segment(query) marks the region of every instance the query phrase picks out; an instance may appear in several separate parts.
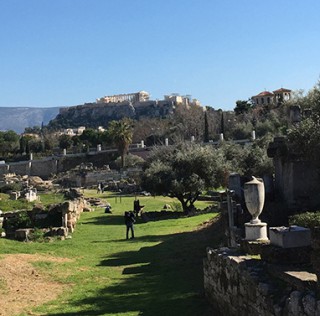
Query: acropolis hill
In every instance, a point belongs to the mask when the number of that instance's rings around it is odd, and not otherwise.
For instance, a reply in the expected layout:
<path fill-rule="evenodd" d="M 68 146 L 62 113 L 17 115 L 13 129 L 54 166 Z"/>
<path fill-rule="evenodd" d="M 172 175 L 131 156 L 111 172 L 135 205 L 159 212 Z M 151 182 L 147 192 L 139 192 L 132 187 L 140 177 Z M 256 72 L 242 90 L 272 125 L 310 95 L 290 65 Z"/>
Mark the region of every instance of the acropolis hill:
<path fill-rule="evenodd" d="M 122 119 L 124 117 L 135 119 L 139 119 L 144 117 L 155 118 L 161 118 L 166 117 L 173 113 L 176 106 L 180 105 L 188 107 L 193 106 L 200 106 L 199 101 L 188 96 L 181 96 L 177 94 L 166 95 L 163 100 L 150 100 L 149 92 L 141 91 L 135 93 L 106 96 L 97 99 L 96 102 L 69 107 L 60 108 L 58 116 L 50 122 L 49 126 L 70 127 L 75 127 L 81 125 L 88 126 L 88 122 L 90 122 L 91 127 L 102 126 L 106 125 L 109 121 Z"/>

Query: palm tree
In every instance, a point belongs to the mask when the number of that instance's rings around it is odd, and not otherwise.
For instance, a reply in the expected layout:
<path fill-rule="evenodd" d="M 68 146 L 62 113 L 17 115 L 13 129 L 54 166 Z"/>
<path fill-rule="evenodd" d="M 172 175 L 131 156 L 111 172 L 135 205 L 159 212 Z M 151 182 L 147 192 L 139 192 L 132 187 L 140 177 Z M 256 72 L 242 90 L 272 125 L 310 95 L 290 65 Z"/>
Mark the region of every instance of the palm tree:
<path fill-rule="evenodd" d="M 108 132 L 111 139 L 113 143 L 117 146 L 119 154 L 120 154 L 121 158 L 121 167 L 123 168 L 125 164 L 125 155 L 127 154 L 130 143 L 131 145 L 133 134 L 133 130 L 131 121 L 125 118 L 119 121 L 111 121 L 108 128 Z"/>

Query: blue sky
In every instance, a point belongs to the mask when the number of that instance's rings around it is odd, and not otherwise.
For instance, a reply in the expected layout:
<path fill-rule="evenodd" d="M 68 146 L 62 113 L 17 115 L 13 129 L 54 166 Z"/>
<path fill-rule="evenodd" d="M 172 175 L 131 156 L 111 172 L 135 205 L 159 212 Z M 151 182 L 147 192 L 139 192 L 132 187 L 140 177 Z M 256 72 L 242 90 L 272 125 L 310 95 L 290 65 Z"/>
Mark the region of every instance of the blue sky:
<path fill-rule="evenodd" d="M 62 107 L 92 102 L 100 96 L 147 90 L 153 99 L 160 99 L 166 94 L 174 93 L 187 94 L 216 109 L 233 110 L 236 100 L 244 100 L 266 89 L 271 91 L 282 87 L 294 90 L 302 89 L 307 91 L 315 85 L 320 75 L 320 1 L 314 0 L 297 1 L 291 0 L 89 0 L 0 0 L 0 106 Z"/>

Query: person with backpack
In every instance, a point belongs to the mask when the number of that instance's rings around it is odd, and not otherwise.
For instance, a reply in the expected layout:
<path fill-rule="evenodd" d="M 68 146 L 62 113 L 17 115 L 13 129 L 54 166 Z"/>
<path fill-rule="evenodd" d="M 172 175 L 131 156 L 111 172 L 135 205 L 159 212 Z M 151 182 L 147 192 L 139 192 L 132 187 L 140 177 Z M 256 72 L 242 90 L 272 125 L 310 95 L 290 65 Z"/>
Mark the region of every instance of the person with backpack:
<path fill-rule="evenodd" d="M 126 233 L 126 239 L 129 239 L 129 231 L 131 231 L 131 239 L 135 238 L 134 237 L 134 230 L 135 216 L 133 212 L 131 211 L 126 211 L 124 217 L 125 217 Z"/>

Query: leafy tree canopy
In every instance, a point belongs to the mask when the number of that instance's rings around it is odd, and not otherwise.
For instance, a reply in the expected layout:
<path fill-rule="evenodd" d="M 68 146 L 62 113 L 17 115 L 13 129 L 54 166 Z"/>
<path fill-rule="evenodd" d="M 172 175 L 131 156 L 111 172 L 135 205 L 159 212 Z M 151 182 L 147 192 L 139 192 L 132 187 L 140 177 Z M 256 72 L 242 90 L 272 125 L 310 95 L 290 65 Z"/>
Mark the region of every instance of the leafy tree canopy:
<path fill-rule="evenodd" d="M 83 132 L 79 137 L 79 139 L 83 142 L 88 144 L 93 147 L 97 146 L 97 145 L 102 143 L 102 133 L 95 129 L 89 128 L 88 128 L 83 131 Z M 77 142 L 77 140 L 74 141 Z"/>
<path fill-rule="evenodd" d="M 248 100 L 249 101 L 239 100 L 237 101 L 236 102 L 236 107 L 234 109 L 235 114 L 238 115 L 246 113 L 252 108 L 252 103 Z"/>
<path fill-rule="evenodd" d="M 320 157 L 320 119 L 316 114 L 313 118 L 310 117 L 303 120 L 300 123 L 293 126 L 288 130 L 287 134 L 289 146 L 292 153 L 299 157 L 306 158 L 313 160 L 318 160 Z"/>
<path fill-rule="evenodd" d="M 186 212 L 194 207 L 194 203 L 198 198 L 201 191 L 214 186 L 219 186 L 224 180 L 224 162 L 219 153 L 209 146 L 203 146 L 193 143 L 182 143 L 176 146 L 166 147 L 159 147 L 155 148 L 149 160 L 148 166 L 144 172 L 143 185 L 150 191 L 155 194 L 162 194 L 177 198 L 181 202 L 183 210 Z"/>
<path fill-rule="evenodd" d="M 72 139 L 73 138 L 68 135 L 61 135 L 59 138 L 59 147 L 62 149 L 66 149 L 71 147 L 73 143 Z"/>

